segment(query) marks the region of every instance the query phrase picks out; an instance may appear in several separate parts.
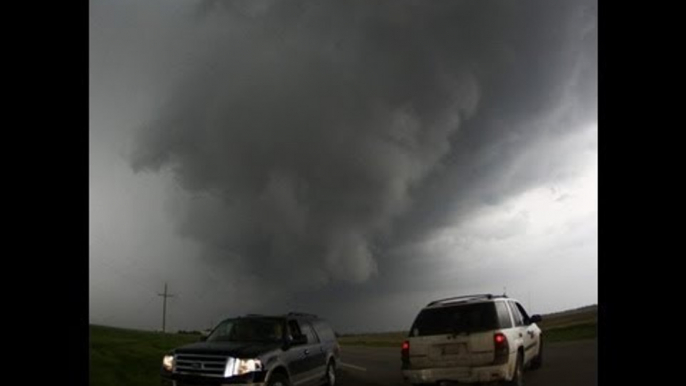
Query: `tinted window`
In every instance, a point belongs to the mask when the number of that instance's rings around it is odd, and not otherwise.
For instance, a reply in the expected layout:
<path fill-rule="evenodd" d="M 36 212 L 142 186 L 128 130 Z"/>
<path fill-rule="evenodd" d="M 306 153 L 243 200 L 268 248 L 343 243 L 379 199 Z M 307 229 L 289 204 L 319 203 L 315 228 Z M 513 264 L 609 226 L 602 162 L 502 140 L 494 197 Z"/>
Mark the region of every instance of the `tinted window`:
<path fill-rule="evenodd" d="M 529 323 L 528 322 L 530 318 L 528 314 L 526 312 L 521 304 L 517 303 L 515 303 L 518 309 L 522 316 L 525 323 Z"/>
<path fill-rule="evenodd" d="M 316 335 L 311 326 L 306 322 L 302 322 L 304 323 L 300 323 L 300 327 L 302 334 L 304 334 L 307 338 L 308 343 L 313 344 L 311 343 L 316 343 L 320 342 Z"/>
<path fill-rule="evenodd" d="M 297 337 L 302 335 L 300 328 L 296 320 L 290 320 L 288 323 L 290 337 Z"/>
<path fill-rule="evenodd" d="M 523 319 L 518 309 L 514 304 L 513 302 L 508 302 L 509 305 L 515 322 L 515 326 L 520 326 L 524 325 Z"/>
<path fill-rule="evenodd" d="M 410 332 L 411 336 L 420 336 L 476 332 L 496 329 L 498 325 L 498 318 L 496 314 L 495 307 L 492 302 L 484 303 L 470 304 L 429 309 L 422 310 L 415 321 Z"/>
<path fill-rule="evenodd" d="M 498 316 L 499 324 L 500 328 L 504 329 L 509 328 L 513 326 L 509 311 L 507 305 L 503 301 L 494 302 L 495 304 Z"/>
<path fill-rule="evenodd" d="M 317 334 L 321 340 L 326 342 L 335 341 L 335 333 L 325 322 L 321 321 L 316 321 L 312 324 Z"/>
<path fill-rule="evenodd" d="M 219 324 L 213 331 L 207 340 L 212 341 L 249 342 L 266 342 L 281 341 L 283 338 L 283 331 L 284 329 L 283 320 L 278 319 L 260 318 L 250 318 L 232 319 L 226 320 Z"/>

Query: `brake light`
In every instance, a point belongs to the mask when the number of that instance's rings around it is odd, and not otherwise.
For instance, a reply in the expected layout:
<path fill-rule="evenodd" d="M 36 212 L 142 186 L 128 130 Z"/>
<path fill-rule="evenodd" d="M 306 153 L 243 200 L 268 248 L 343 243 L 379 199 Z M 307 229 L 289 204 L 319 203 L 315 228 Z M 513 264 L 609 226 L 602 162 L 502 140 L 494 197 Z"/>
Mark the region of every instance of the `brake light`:
<path fill-rule="evenodd" d="M 402 368 L 408 368 L 409 366 L 409 350 L 410 346 L 409 341 L 404 341 L 402 344 L 401 348 L 401 352 Z"/>
<path fill-rule="evenodd" d="M 494 364 L 503 364 L 508 362 L 509 356 L 509 345 L 506 336 L 502 333 L 495 333 L 494 336 Z"/>

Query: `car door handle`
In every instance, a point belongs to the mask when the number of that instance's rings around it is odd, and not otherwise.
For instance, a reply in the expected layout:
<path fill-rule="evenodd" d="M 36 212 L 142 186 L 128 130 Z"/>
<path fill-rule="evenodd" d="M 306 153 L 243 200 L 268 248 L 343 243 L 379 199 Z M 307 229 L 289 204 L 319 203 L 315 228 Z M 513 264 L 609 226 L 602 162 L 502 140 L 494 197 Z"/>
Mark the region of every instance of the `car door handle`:
<path fill-rule="evenodd" d="M 523 337 L 523 334 L 521 333 L 519 333 L 519 337 Z"/>
<path fill-rule="evenodd" d="M 309 349 L 305 349 L 303 352 L 305 356 L 309 355 L 310 352 Z"/>

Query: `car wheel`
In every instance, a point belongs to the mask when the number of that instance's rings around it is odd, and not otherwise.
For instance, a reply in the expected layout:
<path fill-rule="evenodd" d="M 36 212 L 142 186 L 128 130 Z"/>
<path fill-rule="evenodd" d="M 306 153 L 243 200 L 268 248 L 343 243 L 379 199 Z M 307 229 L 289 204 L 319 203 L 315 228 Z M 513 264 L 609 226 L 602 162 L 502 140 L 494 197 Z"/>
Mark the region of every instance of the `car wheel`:
<path fill-rule="evenodd" d="M 539 343 L 539 351 L 537 356 L 532 360 L 530 368 L 534 370 L 538 369 L 542 366 L 543 354 L 543 340 L 541 339 Z"/>
<path fill-rule="evenodd" d="M 327 367 L 326 374 L 326 385 L 329 386 L 335 386 L 336 384 L 336 367 L 334 362 L 330 361 Z"/>
<path fill-rule="evenodd" d="M 524 386 L 524 380 L 523 369 L 524 371 L 523 356 L 518 353 L 514 373 L 512 379 L 508 382 L 504 383 L 508 386 Z"/>
<path fill-rule="evenodd" d="M 289 386 L 291 385 L 287 377 L 281 374 L 273 374 L 270 378 L 267 384 L 267 386 Z"/>

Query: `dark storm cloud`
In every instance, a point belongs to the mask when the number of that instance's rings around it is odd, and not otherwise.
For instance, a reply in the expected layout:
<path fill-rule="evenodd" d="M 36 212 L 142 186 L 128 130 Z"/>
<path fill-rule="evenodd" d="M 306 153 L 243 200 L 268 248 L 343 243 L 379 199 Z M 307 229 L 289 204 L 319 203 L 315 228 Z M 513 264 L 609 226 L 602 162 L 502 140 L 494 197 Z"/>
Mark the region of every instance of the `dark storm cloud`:
<path fill-rule="evenodd" d="M 91 8 L 91 63 L 92 175 L 93 256 L 118 267 L 131 260 L 133 268 L 121 272 L 145 283 L 143 272 L 157 273 L 147 284 L 157 289 L 170 279 L 172 290 L 183 294 L 172 303 L 170 320 L 187 329 L 239 312 L 275 312 L 292 309 L 320 312 L 337 320 L 337 328 L 375 328 L 402 328 L 413 311 L 439 289 L 453 293 L 467 287 L 499 290 L 506 277 L 500 273 L 484 275 L 473 261 L 446 263 L 432 241 L 442 230 L 475 220 L 481 208 L 495 208 L 529 189 L 573 178 L 579 172 L 574 154 L 595 146 L 592 135 L 575 135 L 581 128 L 596 121 L 596 13 L 594 1 L 221 1 L 94 1 Z M 109 305 L 143 297 L 95 261 L 91 282 L 103 290 L 93 296 L 93 305 L 109 314 Z M 530 226 L 527 215 L 497 218 L 463 229 L 465 239 L 503 240 Z M 135 128 L 126 170 L 118 168 L 110 149 L 129 138 L 129 128 Z M 169 233 L 161 200 L 169 210 L 176 234 Z M 506 267 L 506 251 L 489 251 Z M 169 175 L 177 182 L 181 192 L 164 184 Z M 455 287 L 454 267 L 459 267 L 461 288 Z M 151 305 L 132 302 L 131 309 L 147 309 Z M 596 237 L 589 231 L 569 241 Z M 157 323 L 152 309 L 145 323 Z"/>
<path fill-rule="evenodd" d="M 178 217 L 178 231 L 204 245 L 207 261 L 228 261 L 248 273 L 297 291 L 339 281 L 360 283 L 379 273 L 379 259 L 387 247 L 427 232 L 479 185 L 503 172 L 503 163 L 514 158 L 541 129 L 530 120 L 570 101 L 569 89 L 576 89 L 571 102 L 585 112 L 589 97 L 595 98 L 592 75 L 582 76 L 594 43 L 585 41 L 583 25 L 595 25 L 593 3 L 575 2 L 344 2 L 207 1 L 194 10 L 183 52 L 176 60 L 190 69 L 154 120 L 138 132 L 131 163 L 135 171 L 170 169 L 181 187 L 195 195 Z M 524 176 L 510 186 L 484 195 L 485 200 L 503 197 L 532 183 Z M 496 155 L 477 163 L 490 150 Z"/>

